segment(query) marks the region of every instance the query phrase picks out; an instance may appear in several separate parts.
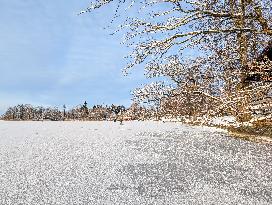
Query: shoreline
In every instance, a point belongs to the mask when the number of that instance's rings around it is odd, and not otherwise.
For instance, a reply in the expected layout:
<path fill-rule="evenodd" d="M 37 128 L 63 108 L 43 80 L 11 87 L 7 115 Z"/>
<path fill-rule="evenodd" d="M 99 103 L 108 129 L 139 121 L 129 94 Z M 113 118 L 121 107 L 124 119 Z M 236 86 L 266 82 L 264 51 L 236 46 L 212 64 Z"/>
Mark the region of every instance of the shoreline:
<path fill-rule="evenodd" d="M 224 126 L 208 124 L 196 122 L 184 122 L 172 120 L 167 121 L 161 120 L 145 120 L 148 121 L 153 121 L 166 123 L 179 123 L 196 127 L 202 127 L 211 128 L 215 129 L 215 131 L 223 132 L 228 135 L 227 136 L 244 140 L 256 143 L 267 144 L 272 145 L 272 135 L 271 137 L 267 135 L 249 133 L 241 131 L 239 131 L 239 129 L 232 126 L 230 126 L 224 125 Z M 2 122 L 43 122 L 43 121 L 36 120 L 38 121 L 32 120 L 21 120 L 23 121 L 17 120 L 0 120 Z M 61 122 L 103 122 L 104 120 L 99 121 L 83 120 L 66 120 Z M 127 121 L 123 121 L 125 122 L 136 121 L 144 122 L 141 120 L 131 120 Z M 51 122 L 59 122 L 61 121 L 50 121 Z M 109 121 L 105 121 L 105 122 L 109 122 L 110 120 Z M 46 120 L 45 121 L 49 122 L 49 121 Z"/>

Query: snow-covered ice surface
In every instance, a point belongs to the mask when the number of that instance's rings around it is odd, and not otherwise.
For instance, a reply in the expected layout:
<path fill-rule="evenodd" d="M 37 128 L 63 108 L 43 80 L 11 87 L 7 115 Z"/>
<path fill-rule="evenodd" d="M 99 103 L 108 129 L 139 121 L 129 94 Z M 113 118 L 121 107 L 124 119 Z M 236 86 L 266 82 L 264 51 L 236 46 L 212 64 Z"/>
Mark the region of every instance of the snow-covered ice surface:
<path fill-rule="evenodd" d="M 272 146 L 257 144 L 227 137 L 225 133 L 215 129 L 188 126 L 179 123 L 145 122 L 125 122 L 123 126 L 113 122 L 8 122 L 0 121 L 0 205 L 15 204 L 62 204 L 122 204 L 126 205 L 135 204 L 159 204 L 163 205 L 186 204 L 259 204 L 272 204 Z"/>

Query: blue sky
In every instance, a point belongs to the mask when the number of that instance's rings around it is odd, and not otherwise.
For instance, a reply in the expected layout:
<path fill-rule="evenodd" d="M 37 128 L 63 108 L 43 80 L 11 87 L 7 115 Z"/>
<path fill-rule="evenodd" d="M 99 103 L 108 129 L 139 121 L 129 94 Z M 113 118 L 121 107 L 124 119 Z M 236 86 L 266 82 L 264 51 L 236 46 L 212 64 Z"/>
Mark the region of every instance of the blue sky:
<path fill-rule="evenodd" d="M 108 7 L 90 14 L 78 15 L 76 14 L 89 4 L 89 0 L 12 0 L 0 0 L 0 74 L 0 113 L 3 113 L 8 106 L 25 103 L 34 105 L 55 106 L 61 106 L 65 103 L 69 107 L 75 106 L 82 103 L 86 100 L 90 105 L 97 104 L 119 104 L 130 105 L 130 92 L 133 88 L 138 87 L 145 82 L 142 69 L 135 70 L 127 77 L 123 76 L 121 70 L 126 63 L 123 57 L 127 54 L 128 50 L 125 46 L 120 45 L 122 34 L 118 34 L 113 36 L 109 35 L 112 31 L 111 29 L 106 30 L 103 28 L 108 25 L 114 13 L 114 7 Z"/>

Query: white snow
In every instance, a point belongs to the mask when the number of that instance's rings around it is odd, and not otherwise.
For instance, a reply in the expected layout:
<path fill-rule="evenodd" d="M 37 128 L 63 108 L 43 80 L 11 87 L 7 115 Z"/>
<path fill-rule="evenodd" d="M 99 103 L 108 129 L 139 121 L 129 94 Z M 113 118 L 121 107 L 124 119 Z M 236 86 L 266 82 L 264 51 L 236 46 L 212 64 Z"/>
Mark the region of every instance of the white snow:
<path fill-rule="evenodd" d="M 271 147 L 250 143 L 227 137 L 218 129 L 207 127 L 183 125 L 179 123 L 167 122 L 140 122 L 134 121 L 126 122 L 122 125 L 112 122 L 12 122 L 0 121 L 0 204 L 141 204 L 158 204 L 162 205 L 189 204 L 196 204 L 201 201 L 207 204 L 269 204 L 272 199 L 267 195 L 271 193 L 271 184 L 269 180 L 271 173 Z M 244 192 L 257 193 L 249 197 Z M 259 191 L 255 192 L 256 185 Z M 254 180 L 258 179 L 257 185 Z"/>

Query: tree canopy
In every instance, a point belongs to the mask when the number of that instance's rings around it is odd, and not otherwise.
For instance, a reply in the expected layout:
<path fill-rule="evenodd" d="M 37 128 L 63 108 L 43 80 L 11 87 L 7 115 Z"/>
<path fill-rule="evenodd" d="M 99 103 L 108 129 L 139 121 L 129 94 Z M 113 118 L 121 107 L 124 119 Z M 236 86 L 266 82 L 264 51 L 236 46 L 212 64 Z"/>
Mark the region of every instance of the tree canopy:
<path fill-rule="evenodd" d="M 250 71 L 246 69 L 250 63 L 254 61 L 272 38 L 272 0 L 189 0 L 146 0 L 142 1 L 128 0 L 92 0 L 90 6 L 80 13 L 90 12 L 96 9 L 100 9 L 105 6 L 112 4 L 116 4 L 116 14 L 113 18 L 121 18 L 123 23 L 119 25 L 117 31 L 121 30 L 125 31 L 125 37 L 124 42 L 132 48 L 131 52 L 128 56 L 128 64 L 124 70 L 127 72 L 136 65 L 144 65 L 147 78 L 165 77 L 169 79 L 172 87 L 192 91 L 197 91 L 211 97 L 222 96 L 224 95 L 225 99 L 229 99 L 233 91 L 237 92 L 240 83 L 245 81 L 247 75 Z M 154 84 L 151 84 L 149 90 L 154 90 Z M 271 90 L 271 83 L 267 88 Z M 148 90 L 146 86 L 142 89 Z M 169 85 L 165 86 L 168 90 Z M 137 93 L 141 93 L 138 89 Z"/>

